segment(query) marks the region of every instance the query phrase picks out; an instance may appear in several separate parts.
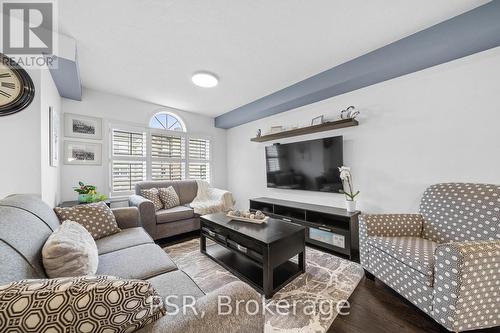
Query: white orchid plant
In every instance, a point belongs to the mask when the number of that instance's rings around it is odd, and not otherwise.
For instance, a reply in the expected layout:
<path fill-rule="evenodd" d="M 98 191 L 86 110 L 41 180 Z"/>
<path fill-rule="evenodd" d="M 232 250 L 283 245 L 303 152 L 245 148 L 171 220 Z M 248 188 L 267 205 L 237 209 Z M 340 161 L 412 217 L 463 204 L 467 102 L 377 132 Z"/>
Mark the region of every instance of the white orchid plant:
<path fill-rule="evenodd" d="M 343 166 L 338 168 L 340 172 L 340 178 L 343 184 L 343 189 L 340 190 L 341 193 L 343 193 L 348 201 L 354 201 L 355 197 L 359 195 L 360 191 L 358 191 L 354 192 L 353 188 L 352 175 L 349 167 Z"/>

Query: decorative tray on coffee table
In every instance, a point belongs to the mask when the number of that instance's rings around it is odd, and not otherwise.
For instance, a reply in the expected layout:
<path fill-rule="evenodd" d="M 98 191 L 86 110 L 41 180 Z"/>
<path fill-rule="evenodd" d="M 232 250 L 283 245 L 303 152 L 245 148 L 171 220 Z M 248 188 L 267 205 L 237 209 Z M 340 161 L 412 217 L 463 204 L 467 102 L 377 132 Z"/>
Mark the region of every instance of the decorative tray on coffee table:
<path fill-rule="evenodd" d="M 260 219 L 256 218 L 252 218 L 243 216 L 236 216 L 232 214 L 232 211 L 229 212 L 225 215 L 233 220 L 236 220 L 246 222 L 258 224 L 266 223 L 269 219 L 269 217 L 268 216 L 264 216 L 264 217 Z"/>

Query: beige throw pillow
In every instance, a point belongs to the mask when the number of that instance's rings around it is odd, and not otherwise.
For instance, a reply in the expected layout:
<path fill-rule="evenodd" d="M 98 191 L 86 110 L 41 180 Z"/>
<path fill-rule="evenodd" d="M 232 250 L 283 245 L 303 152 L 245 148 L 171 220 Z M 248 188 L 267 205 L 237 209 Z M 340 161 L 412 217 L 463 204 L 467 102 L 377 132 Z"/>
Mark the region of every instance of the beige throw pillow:
<path fill-rule="evenodd" d="M 42 255 L 45 271 L 50 278 L 71 277 L 89 275 L 95 275 L 98 267 L 98 250 L 95 242 L 90 233 L 81 224 L 71 221 L 65 221 L 61 226 L 52 233 L 46 241 L 42 249 Z"/>
<path fill-rule="evenodd" d="M 117 333 L 132 332 L 157 320 L 165 314 L 165 309 L 161 298 L 153 288 L 149 282 L 141 280 L 128 280 L 107 276 L 87 277 L 72 278 L 23 280 L 0 286 L 0 308 L 4 314 L 8 314 L 8 320 L 0 320 L 0 332 L 5 332 L 14 327 L 20 332 L 73 332 L 77 333 L 90 332 L 112 332 Z"/>
<path fill-rule="evenodd" d="M 175 190 L 172 186 L 167 187 L 169 188 L 160 188 L 159 191 L 159 196 L 165 207 L 165 209 L 169 209 L 180 205 L 180 201 L 178 196 Z"/>
<path fill-rule="evenodd" d="M 141 195 L 145 198 L 153 202 L 156 211 L 163 209 L 163 205 L 161 201 L 159 196 L 159 192 L 157 188 L 153 188 L 145 190 L 141 190 Z"/>
<path fill-rule="evenodd" d="M 67 208 L 56 207 L 54 209 L 58 217 L 61 222 L 68 220 L 70 220 L 78 223 L 85 227 L 95 240 L 120 232 L 113 213 L 111 209 L 103 202 L 98 203 L 79 205 Z"/>

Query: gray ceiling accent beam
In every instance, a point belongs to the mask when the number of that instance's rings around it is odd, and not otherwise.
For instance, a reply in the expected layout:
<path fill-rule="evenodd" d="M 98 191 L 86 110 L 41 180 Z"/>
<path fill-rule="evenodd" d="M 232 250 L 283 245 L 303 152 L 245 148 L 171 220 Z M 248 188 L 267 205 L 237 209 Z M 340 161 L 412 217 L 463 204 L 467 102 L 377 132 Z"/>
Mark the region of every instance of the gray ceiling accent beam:
<path fill-rule="evenodd" d="M 82 88 L 78 60 L 75 50 L 75 59 L 68 59 L 61 57 L 53 56 L 55 60 L 54 62 L 54 66 L 49 66 L 49 69 L 60 96 L 66 98 L 79 101 L 82 101 Z"/>
<path fill-rule="evenodd" d="M 378 49 L 292 85 L 255 101 L 228 112 L 215 118 L 215 126 L 219 128 L 230 128 L 279 113 L 293 109 L 401 76 L 421 70 L 496 47 L 500 45 L 500 0 L 496 0 Z"/>

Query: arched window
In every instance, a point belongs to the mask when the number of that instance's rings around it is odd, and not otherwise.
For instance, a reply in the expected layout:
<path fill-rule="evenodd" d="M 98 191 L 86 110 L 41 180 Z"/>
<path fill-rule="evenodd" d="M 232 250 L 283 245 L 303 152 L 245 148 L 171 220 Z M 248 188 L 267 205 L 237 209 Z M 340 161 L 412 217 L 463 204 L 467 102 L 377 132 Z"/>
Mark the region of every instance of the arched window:
<path fill-rule="evenodd" d="M 177 116 L 171 113 L 165 112 L 161 112 L 154 115 L 151 119 L 149 125 L 150 128 L 160 129 L 174 131 L 186 132 L 186 128 L 183 121 Z"/>

